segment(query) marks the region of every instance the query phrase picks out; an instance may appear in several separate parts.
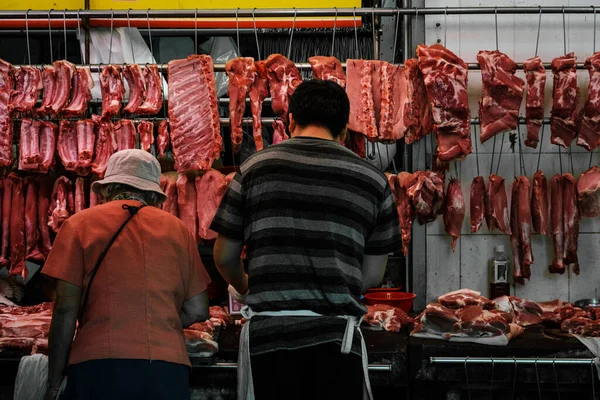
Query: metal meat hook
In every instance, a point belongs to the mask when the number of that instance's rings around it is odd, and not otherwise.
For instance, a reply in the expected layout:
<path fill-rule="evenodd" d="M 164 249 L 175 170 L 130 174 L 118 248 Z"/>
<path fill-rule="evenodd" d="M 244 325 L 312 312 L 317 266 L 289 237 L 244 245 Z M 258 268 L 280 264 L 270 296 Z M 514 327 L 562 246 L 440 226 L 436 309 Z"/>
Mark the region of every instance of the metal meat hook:
<path fill-rule="evenodd" d="M 376 145 L 376 143 L 374 142 L 369 142 L 368 140 L 367 145 L 367 150 L 366 155 L 369 160 L 374 160 L 377 154 Z M 372 150 L 372 153 L 368 151 L 370 146 Z"/>

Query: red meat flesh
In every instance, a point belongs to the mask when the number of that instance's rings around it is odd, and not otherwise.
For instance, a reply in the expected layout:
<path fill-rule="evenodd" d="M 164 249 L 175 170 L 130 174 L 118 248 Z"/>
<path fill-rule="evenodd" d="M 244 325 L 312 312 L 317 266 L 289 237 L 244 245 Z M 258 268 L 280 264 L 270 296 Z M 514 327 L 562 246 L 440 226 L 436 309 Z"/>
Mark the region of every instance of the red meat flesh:
<path fill-rule="evenodd" d="M 208 240 L 214 240 L 217 236 L 216 232 L 210 230 L 210 226 L 223 197 L 228 187 L 228 183 L 225 176 L 218 171 L 211 169 L 201 176 L 196 177 L 195 183 L 196 187 L 197 201 L 198 227 L 199 225 L 198 235 L 201 239 Z"/>
<path fill-rule="evenodd" d="M 243 139 L 242 121 L 246 107 L 246 97 L 255 79 L 255 75 L 254 59 L 250 57 L 240 57 L 232 60 L 228 61 L 225 67 L 229 80 L 228 94 L 229 98 L 230 128 L 232 145 L 233 145 L 234 152 L 238 153 Z"/>
<path fill-rule="evenodd" d="M 441 304 L 435 303 L 430 303 L 420 316 L 415 319 L 415 328 L 412 333 L 427 332 L 437 334 L 452 334 L 457 330 L 455 325 L 459 320 L 455 313 L 455 310 L 447 308 Z"/>
<path fill-rule="evenodd" d="M 13 181 L 10 177 L 3 178 L 3 191 L 2 214 L 2 241 L 0 255 L 0 265 L 7 268 L 10 264 L 10 246 L 9 248 L 10 240 L 10 229 L 11 209 L 12 203 Z"/>
<path fill-rule="evenodd" d="M 313 79 L 321 80 L 332 81 L 340 85 L 341 87 L 345 88 L 346 84 L 346 77 L 341 63 L 336 57 L 320 56 L 313 56 L 308 59 L 312 69 Z"/>
<path fill-rule="evenodd" d="M 23 113 L 32 111 L 39 97 L 39 92 L 43 86 L 41 78 L 41 73 L 39 69 L 29 66 L 22 66 L 14 71 L 14 77 L 16 88 L 10 92 L 10 100 L 9 111 L 12 112 L 24 112 Z"/>
<path fill-rule="evenodd" d="M 402 114 L 405 131 L 404 137 L 406 144 L 411 144 L 419 140 L 431 131 L 433 124 L 431 106 L 427 97 L 427 91 L 424 82 L 424 78 L 418 65 L 418 59 L 412 58 L 405 61 L 404 67 L 405 71 L 405 78 L 407 91 L 403 108 Z"/>
<path fill-rule="evenodd" d="M 27 189 L 25 201 L 25 236 L 26 244 L 25 259 L 37 263 L 42 263 L 45 258 L 38 248 L 39 233 L 38 226 L 38 190 L 36 182 L 32 179 L 27 181 Z"/>
<path fill-rule="evenodd" d="M 47 257 L 51 249 L 52 242 L 51 244 L 48 220 L 49 222 L 49 212 L 51 200 L 52 187 L 52 183 L 48 177 L 41 177 L 39 180 L 39 184 L 37 208 L 38 218 L 39 240 L 39 248 L 43 255 Z"/>
<path fill-rule="evenodd" d="M 289 138 L 286 132 L 286 127 L 283 121 L 279 119 L 275 119 L 272 125 L 274 130 L 272 144 L 275 145 L 280 143 L 288 139 L 290 139 Z"/>
<path fill-rule="evenodd" d="M 405 133 L 404 120 L 401 112 L 406 101 L 406 79 L 404 69 L 386 62 L 380 62 L 378 65 L 380 93 L 379 106 L 375 105 L 379 112 L 376 116 L 378 123 L 378 140 L 387 141 L 392 141 L 402 139 Z"/>
<path fill-rule="evenodd" d="M 68 103 L 70 98 L 72 85 L 72 81 L 76 71 L 75 65 L 65 60 L 61 60 L 59 61 L 55 61 L 53 65 L 56 71 L 56 86 L 50 108 L 52 114 L 59 114 Z"/>
<path fill-rule="evenodd" d="M 523 62 L 524 69 L 526 74 L 527 87 L 526 104 L 527 136 L 524 142 L 526 146 L 536 148 L 539 141 L 539 132 L 543 122 L 544 110 L 544 98 L 546 79 L 546 71 L 540 58 L 536 56 Z"/>
<path fill-rule="evenodd" d="M 101 88 L 102 100 L 102 116 L 104 117 L 117 115 L 119 113 L 125 92 L 125 90 L 121 76 L 121 67 L 117 65 L 108 65 L 103 68 L 99 79 Z"/>
<path fill-rule="evenodd" d="M 94 153 L 95 136 L 94 131 L 94 122 L 90 119 L 77 121 L 77 146 L 78 152 L 77 171 L 81 174 L 90 168 Z"/>
<path fill-rule="evenodd" d="M 175 216 L 178 216 L 177 185 L 178 176 L 176 172 L 169 172 L 161 174 L 160 186 L 163 191 L 167 196 L 167 200 L 161 205 L 162 210 L 166 211 Z"/>
<path fill-rule="evenodd" d="M 39 137 L 41 124 L 38 120 L 24 119 L 21 122 L 19 145 L 19 170 L 38 170 L 38 165 L 41 159 L 39 147 Z"/>
<path fill-rule="evenodd" d="M 374 62 L 363 60 L 347 60 L 347 92 L 350 102 L 350 114 L 348 128 L 355 132 L 361 133 L 373 142 L 378 138 L 376 113 L 375 106 L 373 82 L 374 66 Z"/>
<path fill-rule="evenodd" d="M 518 223 L 519 227 L 518 231 L 519 241 L 523 257 L 521 265 L 523 277 L 529 280 L 531 276 L 531 271 L 530 267 L 534 260 L 531 244 L 531 233 L 532 223 L 530 189 L 530 184 L 528 178 L 524 176 L 517 177 L 519 183 L 518 188 Z"/>
<path fill-rule="evenodd" d="M 409 247 L 411 241 L 413 224 L 415 216 L 415 210 L 410 200 L 408 193 L 408 189 L 411 185 L 415 175 L 405 172 L 400 172 L 397 177 L 395 188 L 397 207 L 402 233 L 402 240 L 403 252 L 405 256 L 408 255 Z"/>
<path fill-rule="evenodd" d="M 71 100 L 68 106 L 61 111 L 65 117 L 77 117 L 82 116 L 87 109 L 88 103 L 92 97 L 91 90 L 94 86 L 94 82 L 88 67 L 78 67 L 73 76 L 73 83 L 71 96 Z"/>
<path fill-rule="evenodd" d="M 267 73 L 264 65 L 265 61 L 257 61 L 254 63 L 255 71 L 254 81 L 249 91 L 249 95 L 253 122 L 253 135 L 256 151 L 261 151 L 264 147 L 262 135 L 262 124 L 261 120 L 263 101 L 268 95 L 268 84 Z"/>
<path fill-rule="evenodd" d="M 511 331 L 510 330 L 509 322 L 504 318 L 502 314 L 495 312 L 497 310 L 488 311 L 474 305 L 469 305 L 457 311 L 456 315 L 459 319 L 455 328 L 462 333 L 468 336 L 479 337 L 496 336 L 506 334 Z"/>
<path fill-rule="evenodd" d="M 444 161 L 450 161 L 463 158 L 471 152 L 470 125 L 470 114 L 468 104 L 467 86 L 468 82 L 468 67 L 466 63 L 452 52 L 437 43 L 431 46 L 419 45 L 417 49 L 420 70 L 423 74 L 429 102 L 432 108 L 433 122 L 433 129 L 437 137 L 439 152 L 439 160 Z"/>
<path fill-rule="evenodd" d="M 377 304 L 372 306 L 368 305 L 367 307 L 368 311 L 363 320 L 369 325 L 374 327 L 378 327 L 386 331 L 393 332 L 399 332 L 403 326 L 409 326 L 413 324 L 414 320 L 410 317 L 401 309 L 385 304 Z"/>
<path fill-rule="evenodd" d="M 58 233 L 64 221 L 72 215 L 72 210 L 70 206 L 71 201 L 68 197 L 72 197 L 72 183 L 68 178 L 61 176 L 55 181 L 51 196 L 50 213 L 48 224 L 56 234 Z"/>
<path fill-rule="evenodd" d="M 40 162 L 38 168 L 38 172 L 46 173 L 54 166 L 58 132 L 58 128 L 56 124 L 48 121 L 42 121 L 41 129 L 39 134 Z"/>
<path fill-rule="evenodd" d="M 579 89 L 577 85 L 576 58 L 572 52 L 568 54 L 554 59 L 551 65 L 554 76 L 553 87 L 553 103 L 551 113 L 551 143 L 568 148 L 576 135 L 577 108 L 579 100 Z"/>
<path fill-rule="evenodd" d="M 141 148 L 143 150 L 150 152 L 151 148 L 154 143 L 154 126 L 152 122 L 148 121 L 143 121 L 138 124 L 137 128 L 140 140 Z"/>
<path fill-rule="evenodd" d="M 272 108 L 275 113 L 286 121 L 288 117 L 289 98 L 302 81 L 300 73 L 293 62 L 280 54 L 272 54 L 266 59 L 264 64 L 267 74 L 272 102 Z"/>
<path fill-rule="evenodd" d="M 600 144 L 600 52 L 597 52 L 585 60 L 584 66 L 588 69 L 590 79 L 588 89 L 588 97 L 582 110 L 579 116 L 579 132 L 577 144 L 585 148 L 589 151 L 595 150 Z"/>
<path fill-rule="evenodd" d="M 542 321 L 541 317 L 543 313 L 543 311 L 540 306 L 536 303 L 532 301 L 523 299 L 516 297 L 509 297 L 515 315 L 514 322 L 522 326 L 527 326 L 540 324 Z"/>
<path fill-rule="evenodd" d="M 352 151 L 360 157 L 364 159 L 366 155 L 365 150 L 366 145 L 365 140 L 365 136 L 359 133 L 352 131 L 348 130 L 346 136 L 345 140 L 343 144 L 345 147 Z"/>
<path fill-rule="evenodd" d="M 577 183 L 577 190 L 580 208 L 583 216 L 592 218 L 600 216 L 600 168 L 597 166 L 592 166 L 589 170 L 585 171 L 580 177 Z"/>
<path fill-rule="evenodd" d="M 187 59 L 170 61 L 168 65 L 169 88 L 169 123 L 171 130 L 171 142 L 176 164 L 176 169 L 180 172 L 191 170 L 208 170 L 215 159 L 219 158 L 222 147 L 219 118 L 217 107 L 216 89 L 211 56 L 205 55 L 191 55 Z"/>
<path fill-rule="evenodd" d="M 57 145 L 59 156 L 65 169 L 71 171 L 75 171 L 78 162 L 77 139 L 77 125 L 75 121 L 61 120 Z"/>
<path fill-rule="evenodd" d="M 511 235 L 510 218 L 508 210 L 508 204 L 505 186 L 505 181 L 502 177 L 492 174 L 489 178 L 488 188 L 485 199 L 485 216 L 489 231 L 492 231 L 497 228 L 502 232 L 508 235 Z"/>
<path fill-rule="evenodd" d="M 91 164 L 92 172 L 100 178 L 103 178 L 107 167 L 108 160 L 113 153 L 117 151 L 117 145 L 114 134 L 113 125 L 109 119 L 105 119 L 93 114 L 93 120 L 95 124 L 95 136 L 94 157 Z"/>
<path fill-rule="evenodd" d="M 469 305 L 475 305 L 487 309 L 491 309 L 495 308 L 494 302 L 481 295 L 480 292 L 469 289 L 461 289 L 443 295 L 438 298 L 438 302 L 445 307 L 452 309 L 462 308 Z"/>
<path fill-rule="evenodd" d="M 144 100 L 144 78 L 140 67 L 136 64 L 130 64 L 125 66 L 122 73 L 126 80 L 129 90 L 129 96 L 127 104 L 123 110 L 127 113 L 135 113 L 142 104 Z"/>
<path fill-rule="evenodd" d="M 129 149 L 133 149 L 137 148 L 137 136 L 136 129 L 132 120 L 120 120 L 114 124 L 114 134 L 117 146 L 117 151 Z"/>
<path fill-rule="evenodd" d="M 10 96 L 14 83 L 12 73 L 12 65 L 0 59 L 0 167 L 10 166 L 12 163 L 12 149 L 13 127 L 13 123 L 10 117 Z"/>
<path fill-rule="evenodd" d="M 556 173 L 551 180 L 551 216 L 552 232 L 554 247 L 554 258 L 551 265 L 549 267 L 549 272 L 562 274 L 565 272 L 566 268 L 563 261 L 564 251 L 564 240 L 565 236 L 564 227 L 564 195 L 563 197 L 564 187 L 562 176 Z"/>
<path fill-rule="evenodd" d="M 592 326 L 593 321 L 591 319 L 582 317 L 574 317 L 564 320 L 561 324 L 561 330 L 570 334 L 583 335 L 588 331 L 589 331 Z"/>
<path fill-rule="evenodd" d="M 446 232 L 452 237 L 452 250 L 455 251 L 456 243 L 457 240 L 460 236 L 462 225 L 465 215 L 465 206 L 464 197 L 461 188 L 459 179 L 451 179 L 446 192 L 446 199 L 443 214 L 444 223 Z"/>
<path fill-rule="evenodd" d="M 580 270 L 577 256 L 580 216 L 579 215 L 579 208 L 577 200 L 577 193 L 576 182 L 574 178 L 571 174 L 566 173 L 562 175 L 563 183 L 563 216 L 564 230 L 564 262 L 566 266 L 573 264 L 573 272 L 578 275 Z"/>
<path fill-rule="evenodd" d="M 186 225 L 194 238 L 198 238 L 197 201 L 197 196 L 194 178 L 185 174 L 179 174 L 176 184 L 177 190 L 178 216 Z"/>
<path fill-rule="evenodd" d="M 422 224 L 433 222 L 443 211 L 444 200 L 445 196 L 444 191 L 444 183 L 437 173 L 430 171 L 416 171 L 406 192 L 414 208 L 419 221 Z"/>
<path fill-rule="evenodd" d="M 519 234 L 519 185 L 520 187 L 519 181 L 515 179 L 512 189 L 511 194 L 510 226 L 512 233 L 510 237 L 513 262 L 513 279 L 515 284 L 518 283 L 524 286 L 525 282 L 525 278 L 522 264 L 523 256 L 523 250 L 521 246 Z"/>
<path fill-rule="evenodd" d="M 148 115 L 157 114 L 162 107 L 163 100 L 162 83 L 162 79 L 157 65 L 148 65 L 143 68 L 143 75 L 146 86 L 145 93 L 145 97 L 144 101 L 137 110 L 137 114 Z"/>
<path fill-rule="evenodd" d="M 85 182 L 84 178 L 78 177 L 75 184 L 75 208 L 74 212 L 77 213 L 85 209 Z"/>
<path fill-rule="evenodd" d="M 523 98 L 524 90 L 524 80 L 515 76 L 518 65 L 505 54 L 496 50 L 494 51 L 480 51 L 477 56 L 482 75 L 482 96 L 479 102 L 479 116 L 481 120 L 481 131 L 480 138 L 482 143 L 500 133 L 515 129 L 517 126 L 520 106 Z"/>
<path fill-rule="evenodd" d="M 546 236 L 550 236 L 549 207 L 547 181 L 541 169 L 534 174 L 533 181 L 533 186 L 531 202 L 531 208 L 533 228 L 535 232 L 539 233 Z"/>
<path fill-rule="evenodd" d="M 56 76 L 56 69 L 52 66 L 45 66 L 43 70 L 41 76 L 43 88 L 42 101 L 41 106 L 35 112 L 41 116 L 47 115 L 51 111 L 51 107 L 55 90 L 56 90 L 57 79 Z"/>
<path fill-rule="evenodd" d="M 167 120 L 161 120 L 158 127 L 157 144 L 158 155 L 162 157 L 164 156 L 170 141 L 169 134 L 169 128 Z"/>
<path fill-rule="evenodd" d="M 13 276 L 20 275 L 26 280 L 27 275 L 27 270 L 25 262 L 26 251 L 25 244 L 25 199 L 23 189 L 23 181 L 18 175 L 11 173 L 8 178 L 13 181 L 10 226 L 10 264 L 9 275 Z"/>
<path fill-rule="evenodd" d="M 480 176 L 476 176 L 471 184 L 470 197 L 470 210 L 471 232 L 473 233 L 478 232 L 481 226 L 484 219 L 486 190 L 484 178 Z"/>

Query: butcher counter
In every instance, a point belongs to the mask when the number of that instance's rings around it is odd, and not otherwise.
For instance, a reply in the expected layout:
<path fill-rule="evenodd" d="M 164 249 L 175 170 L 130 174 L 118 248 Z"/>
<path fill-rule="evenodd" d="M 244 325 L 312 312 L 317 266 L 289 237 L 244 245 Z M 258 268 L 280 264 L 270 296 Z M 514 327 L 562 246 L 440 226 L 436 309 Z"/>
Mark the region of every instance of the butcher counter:
<path fill-rule="evenodd" d="M 591 358 L 592 354 L 576 339 L 550 335 L 540 326 L 529 327 L 506 347 L 496 347 L 409 337 L 407 332 L 363 331 L 369 354 L 370 376 L 375 397 L 380 399 L 391 395 L 395 398 L 430 399 L 469 399 L 469 391 L 472 399 L 558 399 L 557 386 L 563 398 L 592 399 L 592 377 L 594 377 L 596 396 L 600 395 L 600 384 L 591 365 L 517 365 L 516 374 L 514 364 L 496 364 L 474 365 L 468 362 L 466 375 L 464 364 L 445 364 L 431 363 L 431 358 L 458 357 L 478 357 L 555 358 Z M 219 333 L 219 351 L 210 362 L 194 359 L 190 383 L 193 390 L 192 399 L 235 399 L 236 383 L 236 366 L 239 333 L 240 327 L 230 326 Z M 19 358 L 18 354 L 6 355 L 0 359 L 0 400 L 11 399 Z"/>

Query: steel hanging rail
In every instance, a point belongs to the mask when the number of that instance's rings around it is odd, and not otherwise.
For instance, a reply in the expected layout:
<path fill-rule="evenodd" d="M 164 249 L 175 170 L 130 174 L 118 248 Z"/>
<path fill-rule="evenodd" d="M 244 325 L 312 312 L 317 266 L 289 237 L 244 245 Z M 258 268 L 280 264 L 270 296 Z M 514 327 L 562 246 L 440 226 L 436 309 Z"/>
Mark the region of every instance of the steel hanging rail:
<path fill-rule="evenodd" d="M 230 370 L 237 369 L 237 363 L 218 362 L 213 364 L 201 364 L 192 366 L 195 368 L 200 368 L 221 369 Z M 371 372 L 392 372 L 392 364 L 369 364 L 367 369 Z"/>
<path fill-rule="evenodd" d="M 594 358 L 525 358 L 503 357 L 496 358 L 494 357 L 430 357 L 430 363 L 433 364 L 512 364 L 523 365 L 521 364 L 536 365 L 590 365 L 594 363 Z"/>

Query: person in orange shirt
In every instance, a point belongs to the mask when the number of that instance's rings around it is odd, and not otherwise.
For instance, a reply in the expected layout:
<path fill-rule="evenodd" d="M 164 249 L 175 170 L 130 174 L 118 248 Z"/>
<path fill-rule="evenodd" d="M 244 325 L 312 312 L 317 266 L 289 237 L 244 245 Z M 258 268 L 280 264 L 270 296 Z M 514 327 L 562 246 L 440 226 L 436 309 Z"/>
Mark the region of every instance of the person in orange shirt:
<path fill-rule="evenodd" d="M 105 203 L 77 213 L 63 223 L 42 272 L 57 281 L 53 316 L 49 336 L 49 366 L 46 399 L 55 399 L 68 366 L 68 376 L 64 399 L 189 399 L 189 369 L 191 365 L 186 349 L 183 328 L 209 317 L 207 289 L 210 279 L 200 260 L 194 236 L 182 221 L 158 207 L 167 199 L 160 187 L 160 164 L 151 154 L 141 150 L 126 150 L 115 153 L 109 160 L 105 179 L 93 183 L 92 190 L 105 198 Z"/>

